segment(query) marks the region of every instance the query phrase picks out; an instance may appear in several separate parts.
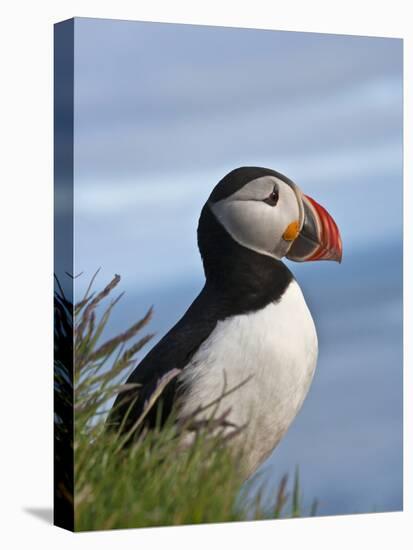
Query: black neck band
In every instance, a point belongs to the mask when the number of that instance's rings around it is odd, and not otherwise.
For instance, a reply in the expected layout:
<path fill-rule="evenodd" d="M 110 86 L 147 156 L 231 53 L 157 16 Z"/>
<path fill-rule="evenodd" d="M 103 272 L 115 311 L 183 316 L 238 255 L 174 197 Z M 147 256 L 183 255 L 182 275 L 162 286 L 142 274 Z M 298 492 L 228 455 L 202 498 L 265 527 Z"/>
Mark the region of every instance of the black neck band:
<path fill-rule="evenodd" d="M 258 310 L 271 302 L 279 300 L 293 279 L 291 272 L 281 261 L 253 251 L 236 243 L 214 216 L 207 202 L 201 213 L 198 229 L 198 244 L 203 262 L 206 279 L 206 288 L 220 295 L 221 300 L 233 309 L 234 313 Z"/>

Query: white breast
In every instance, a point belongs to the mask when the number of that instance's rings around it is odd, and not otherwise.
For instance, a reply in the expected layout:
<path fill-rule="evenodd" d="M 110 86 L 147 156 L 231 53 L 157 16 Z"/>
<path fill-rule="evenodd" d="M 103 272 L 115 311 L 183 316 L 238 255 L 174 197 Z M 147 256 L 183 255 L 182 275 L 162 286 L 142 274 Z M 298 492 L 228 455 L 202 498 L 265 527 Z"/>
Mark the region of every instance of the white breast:
<path fill-rule="evenodd" d="M 238 438 L 247 448 L 245 470 L 249 476 L 269 454 L 279 441 L 296 415 L 308 391 L 316 367 L 318 349 L 316 330 L 310 313 L 298 284 L 294 281 L 289 286 L 279 302 L 270 304 L 258 312 L 236 316 L 219 322 L 209 337 L 201 346 L 183 372 L 182 379 L 187 392 L 181 412 L 183 416 L 192 412 L 202 405 L 206 405 L 221 395 L 224 389 L 229 390 L 244 381 L 248 380 L 242 387 L 222 399 L 215 414 L 219 414 L 230 408 L 229 420 L 238 426 L 247 425 Z M 201 414 L 207 418 L 211 413 L 211 408 Z"/>

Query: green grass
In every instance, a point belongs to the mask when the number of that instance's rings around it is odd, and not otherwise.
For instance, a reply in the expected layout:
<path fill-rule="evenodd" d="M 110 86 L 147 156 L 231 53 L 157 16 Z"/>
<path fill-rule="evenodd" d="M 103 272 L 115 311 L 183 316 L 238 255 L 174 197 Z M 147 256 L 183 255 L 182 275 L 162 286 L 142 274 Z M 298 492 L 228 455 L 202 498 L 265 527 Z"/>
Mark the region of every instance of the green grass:
<path fill-rule="evenodd" d="M 213 432 L 208 425 L 196 425 L 194 418 L 178 425 L 171 416 L 166 427 L 137 435 L 142 418 L 128 434 L 112 433 L 105 429 L 105 418 L 115 395 L 131 387 L 121 383 L 136 365 L 137 355 L 152 337 L 146 331 L 152 314 L 151 310 L 126 331 L 102 343 L 102 335 L 119 297 L 110 299 L 121 278 L 117 275 L 101 292 L 92 293 L 93 279 L 83 299 L 73 307 L 74 319 L 74 346 L 75 364 L 73 376 L 75 417 L 74 426 L 74 506 L 76 531 L 236 521 L 267 518 L 298 517 L 302 512 L 298 474 L 296 470 L 291 496 L 287 492 L 288 478 L 284 476 L 274 497 L 271 509 L 262 506 L 262 491 L 258 494 L 253 504 L 243 505 L 239 495 L 243 480 L 238 467 L 239 457 L 231 451 L 219 430 Z M 182 435 L 189 431 L 193 434 L 194 441 L 189 447 L 182 445 Z M 169 380 L 160 382 L 156 399 L 162 399 L 162 391 Z M 149 403 L 145 413 L 153 406 L 154 402 Z M 125 448 L 125 441 L 134 442 Z M 308 515 L 316 513 L 314 507 Z"/>

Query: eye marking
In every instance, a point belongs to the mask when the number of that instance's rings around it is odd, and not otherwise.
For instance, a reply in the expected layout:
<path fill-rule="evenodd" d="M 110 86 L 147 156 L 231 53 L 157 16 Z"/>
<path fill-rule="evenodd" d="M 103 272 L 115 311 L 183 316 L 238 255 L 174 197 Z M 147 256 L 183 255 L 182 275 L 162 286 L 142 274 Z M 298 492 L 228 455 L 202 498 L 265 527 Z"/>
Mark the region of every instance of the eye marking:
<path fill-rule="evenodd" d="M 273 207 L 274 205 L 275 207 L 278 202 L 279 198 L 279 192 L 277 186 L 274 186 L 274 187 L 271 193 L 263 202 Z"/>

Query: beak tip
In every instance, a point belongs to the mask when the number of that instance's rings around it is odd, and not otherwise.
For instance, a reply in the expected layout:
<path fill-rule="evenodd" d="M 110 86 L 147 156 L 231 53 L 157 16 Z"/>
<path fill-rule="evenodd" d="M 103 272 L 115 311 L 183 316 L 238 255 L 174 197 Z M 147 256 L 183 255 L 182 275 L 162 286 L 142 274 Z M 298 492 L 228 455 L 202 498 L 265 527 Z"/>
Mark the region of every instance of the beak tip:
<path fill-rule="evenodd" d="M 341 239 L 339 235 L 339 237 L 338 242 L 335 247 L 334 251 L 334 255 L 333 259 L 338 263 L 341 264 L 342 262 L 343 255 Z"/>
<path fill-rule="evenodd" d="M 334 254 L 332 258 L 331 259 L 336 262 L 340 264 L 342 263 L 342 250 L 340 245 L 340 248 L 334 251 Z"/>
<path fill-rule="evenodd" d="M 337 256 L 337 261 L 340 265 L 342 263 L 343 253 L 342 241 L 341 236 L 337 228 L 338 237 Z"/>

